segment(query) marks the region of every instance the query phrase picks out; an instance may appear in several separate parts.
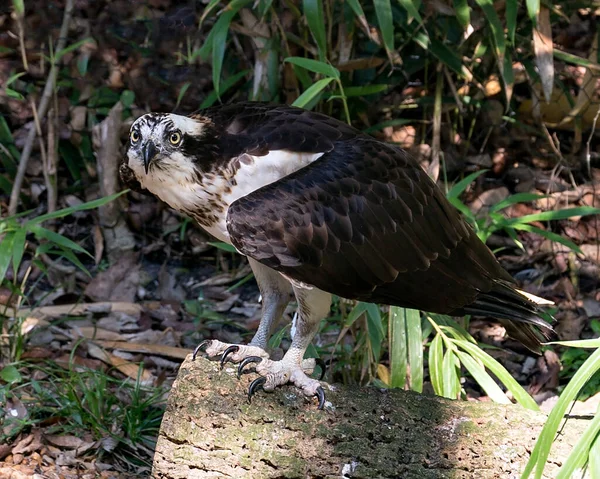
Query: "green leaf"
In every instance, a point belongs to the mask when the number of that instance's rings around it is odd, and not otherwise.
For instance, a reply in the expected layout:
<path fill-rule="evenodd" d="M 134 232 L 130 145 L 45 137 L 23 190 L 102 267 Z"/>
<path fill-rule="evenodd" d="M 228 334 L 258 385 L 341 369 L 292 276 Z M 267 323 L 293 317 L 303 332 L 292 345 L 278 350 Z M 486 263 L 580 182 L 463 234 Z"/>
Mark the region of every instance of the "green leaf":
<path fill-rule="evenodd" d="M 538 412 L 539 408 L 535 401 L 501 364 L 477 345 L 467 341 L 461 340 L 452 340 L 452 342 L 465 351 L 474 358 L 481 362 L 487 368 L 501 381 L 512 394 L 516 401 L 524 407 Z"/>
<path fill-rule="evenodd" d="M 413 2 L 413 0 L 398 0 L 399 4 L 406 10 L 409 15 L 418 21 L 418 23 L 422 24 L 423 22 L 418 10 L 418 8 Z"/>
<path fill-rule="evenodd" d="M 570 454 L 564 462 L 555 479 L 570 479 L 576 476 L 574 471 L 583 469 L 589 458 L 591 463 L 592 459 L 591 449 L 594 442 L 598 442 L 598 434 L 600 431 L 600 414 L 597 413 L 587 426 L 580 438 L 574 446 Z"/>
<path fill-rule="evenodd" d="M 412 391 L 422 392 L 423 384 L 423 347 L 422 340 L 421 317 L 418 310 L 404 308 L 404 312 L 406 319 L 406 324 L 408 351 L 408 357 L 410 372 L 410 386 Z"/>
<path fill-rule="evenodd" d="M 558 59 L 565 62 L 586 67 L 597 72 L 600 71 L 600 64 L 591 61 L 585 58 L 554 48 L 553 53 L 554 57 Z"/>
<path fill-rule="evenodd" d="M 303 10 L 310 30 L 317 45 L 319 54 L 319 59 L 324 61 L 327 57 L 325 22 L 322 0 L 303 0 Z"/>
<path fill-rule="evenodd" d="M 0 285 L 5 277 L 11 262 L 13 256 L 12 249 L 15 237 L 15 233 L 11 231 L 6 233 L 3 237 L 0 242 Z"/>
<path fill-rule="evenodd" d="M 544 230 L 535 226 L 526 224 L 516 224 L 510 226 L 513 228 L 519 230 L 535 233 L 552 241 L 561 244 L 578 253 L 582 253 L 582 252 L 578 245 L 577 245 L 570 240 L 562 236 L 557 234 L 550 231 Z"/>
<path fill-rule="evenodd" d="M 461 351 L 456 351 L 458 358 L 475 380 L 493 401 L 502 404 L 511 404 L 511 402 L 501 389 L 481 365 L 468 354 Z"/>
<path fill-rule="evenodd" d="M 213 83 L 213 87 L 218 97 L 220 97 L 220 80 L 226 48 L 228 31 L 229 31 L 230 23 L 233 17 L 238 12 L 229 11 L 220 15 L 211 32 L 214 33 L 212 40 L 212 64 L 213 70 L 212 75 Z"/>
<path fill-rule="evenodd" d="M 379 360 L 381 350 L 381 346 L 384 338 L 384 333 L 382 320 L 380 310 L 378 305 L 371 303 L 366 303 L 366 314 L 368 335 L 375 362 Z"/>
<path fill-rule="evenodd" d="M 540 8 L 540 0 L 526 0 L 526 3 L 528 15 L 533 25 L 536 26 L 537 24 L 537 19 L 539 14 Z"/>
<path fill-rule="evenodd" d="M 0 370 L 0 378 L 7 383 L 11 384 L 19 382 L 22 380 L 22 377 L 18 370 L 14 365 L 8 365 Z"/>
<path fill-rule="evenodd" d="M 594 441 L 589 453 L 589 470 L 591 479 L 600 479 L 600 434 Z M 595 418 L 600 417 L 600 409 L 596 411 Z"/>
<path fill-rule="evenodd" d="M 17 15 L 17 16 L 22 17 L 24 14 L 25 9 L 23 0 L 13 0 L 13 6 L 14 10 Z"/>
<path fill-rule="evenodd" d="M 453 4 L 457 19 L 461 26 L 465 29 L 470 25 L 470 8 L 467 0 L 454 0 Z M 515 0 L 507 0 L 510 1 L 517 1 Z"/>
<path fill-rule="evenodd" d="M 371 95 L 383 92 L 389 89 L 389 85 L 383 84 L 375 84 L 371 85 L 348 87 L 344 88 L 343 93 L 346 98 L 352 97 L 365 96 Z M 339 95 L 342 93 L 338 91 L 334 94 Z"/>
<path fill-rule="evenodd" d="M 394 31 L 392 10 L 390 0 L 372 0 L 375 8 L 376 15 L 381 32 L 384 45 L 389 54 L 395 50 L 394 43 Z"/>
<path fill-rule="evenodd" d="M 349 314 L 344 322 L 344 327 L 347 328 L 349 327 L 366 311 L 368 303 L 362 302 L 358 302 Z"/>
<path fill-rule="evenodd" d="M 28 72 L 22 72 L 11 75 L 8 79 L 7 79 L 5 84 L 5 88 L 9 86 L 19 78 L 25 75 Z"/>
<path fill-rule="evenodd" d="M 63 248 L 75 251 L 86 254 L 92 257 L 90 253 L 82 247 L 76 243 L 69 239 L 64 236 L 42 227 L 36 224 L 37 225 L 30 225 L 29 230 L 38 238 L 42 238 Z"/>
<path fill-rule="evenodd" d="M 564 341 L 555 341 L 547 344 L 555 344 L 568 347 L 581 348 L 600 349 L 600 337 L 595 339 L 580 340 Z"/>
<path fill-rule="evenodd" d="M 88 37 L 74 43 L 58 52 L 57 53 L 54 58 L 54 63 L 58 63 L 62 57 L 66 54 L 71 52 L 79 48 L 85 44 L 90 43 L 95 44 L 93 38 Z"/>
<path fill-rule="evenodd" d="M 87 275 L 91 277 L 91 275 L 87 269 L 75 255 L 72 250 L 61 247 L 57 253 L 60 256 L 65 258 Z"/>
<path fill-rule="evenodd" d="M 135 94 L 133 91 L 129 90 L 125 90 L 121 93 L 120 100 L 120 101 L 123 106 L 123 108 L 129 108 L 133 103 L 135 99 Z"/>
<path fill-rule="evenodd" d="M 283 338 L 290 329 L 290 324 L 287 325 L 283 327 L 270 338 L 268 342 L 268 346 L 270 349 L 274 349 L 279 348 L 280 345 Z"/>
<path fill-rule="evenodd" d="M 452 399 L 457 399 L 460 393 L 460 381 L 457 369 L 457 357 L 451 349 L 448 349 L 445 354 L 442 362 L 443 392 L 443 396 Z"/>
<path fill-rule="evenodd" d="M 429 52 L 448 67 L 462 77 L 468 79 L 472 78 L 472 74 L 466 66 L 457 52 L 446 45 L 435 37 L 430 37 L 426 34 L 420 31 L 414 33 L 414 40 L 425 50 Z"/>
<path fill-rule="evenodd" d="M 600 208 L 596 208 L 589 206 L 583 206 L 579 207 L 569 208 L 552 211 L 547 211 L 539 213 L 526 215 L 516 218 L 507 218 L 505 224 L 507 225 L 524 224 L 539 221 L 549 221 L 566 219 L 577 216 L 584 216 L 600 214 Z"/>
<path fill-rule="evenodd" d="M 580 367 L 564 389 L 558 401 L 548 417 L 540 434 L 521 477 L 523 479 L 528 478 L 535 467 L 535 479 L 541 479 L 545 465 L 549 455 L 551 447 L 561 422 L 567 410 L 576 398 L 580 391 L 590 379 L 600 368 L 600 349 L 596 349 Z"/>
<path fill-rule="evenodd" d="M 389 312 L 389 344 L 390 366 L 390 382 L 389 386 L 393 388 L 404 388 L 406 381 L 408 350 L 406 338 L 406 324 L 405 309 L 400 307 L 392 306 Z"/>
<path fill-rule="evenodd" d="M 292 106 L 303 108 L 316 97 L 328 86 L 330 82 L 334 80 L 333 78 L 325 78 L 316 82 L 306 90 L 293 102 Z"/>
<path fill-rule="evenodd" d="M 351 8 L 355 14 L 360 19 L 365 19 L 365 15 L 361 5 L 359 1 L 357 0 L 348 0 L 348 3 Z"/>
<path fill-rule="evenodd" d="M 251 70 L 243 70 L 228 78 L 221 83 L 220 89 L 220 93 L 223 94 L 235 85 L 240 80 L 246 76 Z M 199 107 L 201 109 L 207 108 L 213 105 L 219 98 L 214 90 L 204 99 L 204 100 Z"/>
<path fill-rule="evenodd" d="M 484 169 L 470 174 L 466 177 L 457 183 L 451 188 L 447 194 L 448 199 L 454 198 L 458 198 L 467 188 L 472 182 L 480 176 L 484 174 L 488 171 Z"/>
<path fill-rule="evenodd" d="M 93 209 L 104 205 L 110 202 L 128 192 L 130 190 L 124 190 L 118 193 L 74 206 L 62 209 L 54 212 L 41 215 L 28 221 L 25 225 L 39 224 L 45 221 L 61 218 L 69 215 L 75 212 Z"/>
<path fill-rule="evenodd" d="M 542 195 L 530 193 L 518 193 L 512 195 L 490 207 L 489 212 L 492 213 L 500 211 L 514 204 L 530 202 L 549 197 L 546 195 Z"/>
<path fill-rule="evenodd" d="M 502 24 L 494 7 L 492 0 L 475 0 L 477 4 L 481 7 L 489 23 L 490 28 L 492 32 L 492 37 L 495 47 L 495 52 L 500 64 L 502 64 L 504 60 L 505 48 L 505 43 L 504 30 Z"/>
<path fill-rule="evenodd" d="M 332 78 L 338 80 L 340 79 L 340 72 L 334 67 L 324 62 L 306 58 L 298 57 L 287 57 L 284 61 L 301 67 L 312 72 L 317 73 L 323 74 L 324 76 Z"/>
<path fill-rule="evenodd" d="M 20 228 L 15 231 L 13 241 L 12 250 L 13 254 L 12 256 L 13 270 L 15 273 L 18 272 L 25 249 L 26 236 L 27 232 L 25 228 Z"/>
<path fill-rule="evenodd" d="M 506 24 L 507 30 L 507 36 L 512 45 L 516 44 L 515 43 L 515 36 L 517 21 L 517 16 L 519 3 L 518 0 L 506 0 L 505 17 Z"/>
<path fill-rule="evenodd" d="M 441 334 L 436 334 L 430 345 L 429 354 L 429 370 L 431 383 L 436 394 L 442 397 L 444 393 L 443 382 L 443 342 Z"/>
<path fill-rule="evenodd" d="M 238 253 L 237 249 L 234 246 L 224 242 L 207 242 L 207 244 L 211 245 L 217 248 L 227 252 L 234 253 Z"/>

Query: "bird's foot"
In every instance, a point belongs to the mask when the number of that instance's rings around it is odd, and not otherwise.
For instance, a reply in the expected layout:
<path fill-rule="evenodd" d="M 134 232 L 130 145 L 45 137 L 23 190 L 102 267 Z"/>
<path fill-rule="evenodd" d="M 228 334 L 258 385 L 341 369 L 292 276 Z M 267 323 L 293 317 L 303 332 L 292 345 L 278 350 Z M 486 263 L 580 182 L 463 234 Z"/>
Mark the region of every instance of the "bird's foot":
<path fill-rule="evenodd" d="M 254 393 L 261 388 L 267 391 L 272 391 L 277 387 L 289 383 L 294 384 L 306 397 L 317 397 L 319 401 L 319 409 L 323 409 L 325 402 L 325 394 L 322 386 L 319 380 L 310 378 L 307 374 L 311 374 L 315 367 L 315 359 L 309 359 L 305 360 L 300 364 L 284 359 L 280 361 L 273 361 L 269 359 L 262 359 L 256 366 L 256 371 L 260 376 L 251 383 L 249 387 L 248 398 L 250 400 Z M 241 362 L 238 371 L 238 376 L 242 373 L 243 369 L 248 362 L 258 362 L 256 361 L 248 361 L 252 358 L 248 358 Z"/>
<path fill-rule="evenodd" d="M 222 369 L 226 361 L 238 363 L 247 358 L 251 357 L 253 358 L 268 359 L 269 355 L 265 350 L 257 346 L 247 345 L 241 345 L 226 343 L 216 340 L 205 340 L 198 345 L 194 351 L 193 356 L 194 360 L 203 347 L 207 346 L 205 351 L 207 356 L 210 358 L 220 357 L 220 365 Z"/>

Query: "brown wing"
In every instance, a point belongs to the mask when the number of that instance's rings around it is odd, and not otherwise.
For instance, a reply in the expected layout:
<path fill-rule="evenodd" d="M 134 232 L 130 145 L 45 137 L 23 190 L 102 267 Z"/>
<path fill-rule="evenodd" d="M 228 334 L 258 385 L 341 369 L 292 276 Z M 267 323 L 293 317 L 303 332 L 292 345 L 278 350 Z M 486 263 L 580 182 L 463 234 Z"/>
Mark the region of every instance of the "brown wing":
<path fill-rule="evenodd" d="M 335 142 L 333 149 L 311 165 L 279 181 L 262 188 L 233 203 L 228 211 L 227 226 L 234 246 L 241 252 L 293 279 L 344 297 L 457 315 L 468 313 L 488 315 L 531 324 L 549 330 L 550 326 L 538 317 L 541 313 L 535 305 L 513 289 L 511 277 L 416 162 L 403 151 L 365 136 L 358 136 L 351 140 Z M 528 326 L 511 329 L 516 337 L 533 350 L 539 347 L 539 336 Z"/>
<path fill-rule="evenodd" d="M 219 138 L 220 154 L 225 158 L 231 158 L 245 152 L 257 156 L 264 155 L 273 150 L 287 150 L 305 153 L 315 153 L 332 151 L 335 142 L 350 139 L 364 134 L 346 124 L 325 115 L 285 105 L 276 105 L 258 102 L 244 102 L 215 107 L 198 112 L 198 116 L 210 119 Z"/>

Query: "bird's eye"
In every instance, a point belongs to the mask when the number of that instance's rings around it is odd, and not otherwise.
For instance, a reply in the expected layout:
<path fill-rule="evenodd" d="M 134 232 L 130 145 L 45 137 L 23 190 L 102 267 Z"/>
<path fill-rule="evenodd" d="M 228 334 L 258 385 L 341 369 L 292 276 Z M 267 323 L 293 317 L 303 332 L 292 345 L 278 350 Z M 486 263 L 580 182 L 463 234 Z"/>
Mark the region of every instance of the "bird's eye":
<path fill-rule="evenodd" d="M 136 143 L 140 140 L 140 135 L 138 131 L 137 130 L 133 130 L 130 134 L 130 139 L 131 143 L 135 144 Z"/>
<path fill-rule="evenodd" d="M 172 132 L 169 137 L 169 140 L 172 145 L 176 145 L 180 143 L 182 138 L 181 133 L 177 131 L 173 132 Z"/>

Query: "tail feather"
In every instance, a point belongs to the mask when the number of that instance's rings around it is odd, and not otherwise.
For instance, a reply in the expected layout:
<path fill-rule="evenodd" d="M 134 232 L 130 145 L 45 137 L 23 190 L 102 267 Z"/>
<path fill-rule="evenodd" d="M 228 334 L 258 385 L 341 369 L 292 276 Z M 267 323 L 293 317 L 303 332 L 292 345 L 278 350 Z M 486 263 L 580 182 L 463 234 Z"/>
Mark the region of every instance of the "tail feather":
<path fill-rule="evenodd" d="M 480 294 L 473 303 L 462 308 L 465 313 L 477 315 L 491 316 L 499 319 L 510 336 L 524 344 L 527 348 L 539 354 L 541 343 L 548 340 L 553 332 L 551 324 L 554 320 L 550 314 L 541 309 L 539 305 L 554 304 L 544 299 L 516 289 L 511 283 L 503 280 L 494 281 L 494 286 L 490 292 Z"/>

